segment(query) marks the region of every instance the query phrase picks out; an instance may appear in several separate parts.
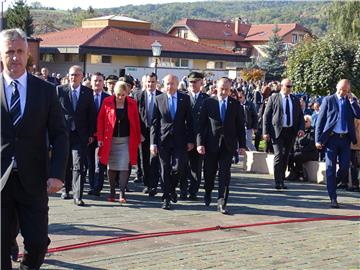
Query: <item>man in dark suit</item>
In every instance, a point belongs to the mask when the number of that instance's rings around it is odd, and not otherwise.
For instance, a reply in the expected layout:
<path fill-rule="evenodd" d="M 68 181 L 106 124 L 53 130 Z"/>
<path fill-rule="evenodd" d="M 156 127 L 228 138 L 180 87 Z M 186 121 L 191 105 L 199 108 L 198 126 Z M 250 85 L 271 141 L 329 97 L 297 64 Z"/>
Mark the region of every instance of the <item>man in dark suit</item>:
<path fill-rule="evenodd" d="M 55 86 L 26 72 L 26 66 L 28 54 L 27 38 L 24 32 L 19 29 L 11 29 L 0 32 L 0 49 L 3 72 L 0 76 L 1 110 L 1 243 L 1 270 L 12 270 L 10 258 L 10 246 L 14 236 L 13 231 L 14 224 L 18 223 L 24 240 L 24 255 L 19 269 L 39 269 L 43 262 L 48 244 L 48 198 L 47 193 L 54 193 L 61 189 L 65 175 L 66 160 L 68 153 L 68 136 L 63 113 L 56 95 Z M 52 155 L 49 161 L 48 142 L 52 144 Z"/>
<path fill-rule="evenodd" d="M 240 154 L 244 154 L 246 145 L 244 119 L 244 111 L 242 110 L 238 101 L 230 96 L 231 90 L 231 81 L 227 78 L 223 77 L 218 80 L 216 85 L 217 91 L 217 96 L 212 97 L 205 100 L 200 114 L 199 127 L 197 134 L 197 150 L 201 155 L 205 155 L 204 162 L 205 195 L 204 200 L 206 206 L 209 206 L 211 202 L 211 193 L 214 187 L 214 181 L 216 176 L 217 170 L 219 170 L 218 207 L 218 211 L 223 214 L 229 213 L 226 207 L 229 194 L 229 189 L 231 174 L 231 165 L 234 152 L 239 148 Z"/>
<path fill-rule="evenodd" d="M 44 66 L 41 70 L 41 74 L 44 80 L 49 82 L 55 85 L 55 86 L 59 85 L 59 83 L 56 78 L 49 75 L 49 72 L 47 68 L 45 67 Z"/>
<path fill-rule="evenodd" d="M 344 183 L 348 183 L 348 175 L 350 163 L 350 143 L 357 143 L 354 122 L 354 118 L 360 118 L 360 109 L 356 99 L 350 94 L 350 81 L 343 79 L 338 82 L 337 86 L 337 90 L 335 94 L 325 97 L 322 102 L 316 125 L 315 136 L 316 147 L 319 149 L 325 149 L 326 167 L 327 190 L 331 201 L 330 207 L 335 208 L 339 208 L 336 191 L 336 161 L 339 160 L 339 166 L 338 177 Z"/>
<path fill-rule="evenodd" d="M 80 66 L 72 66 L 69 70 L 69 75 L 70 83 L 67 85 L 57 86 L 59 99 L 64 113 L 70 137 L 70 151 L 65 182 L 65 187 L 61 196 L 62 199 L 69 199 L 69 193 L 72 188 L 73 192 L 74 204 L 80 206 L 84 206 L 84 203 L 82 199 L 86 173 L 86 165 L 88 149 L 88 145 L 94 141 L 94 133 L 96 129 L 96 111 L 93 92 L 91 89 L 80 84 L 84 75 Z"/>
<path fill-rule="evenodd" d="M 201 181 L 201 176 L 203 160 L 203 156 L 198 153 L 195 146 L 191 151 L 188 152 L 188 163 L 186 167 L 186 174 L 180 182 L 180 199 L 184 200 L 187 199 L 187 193 L 189 193 L 189 199 L 193 200 L 197 200 L 197 195 Z M 203 74 L 198 72 L 191 72 L 188 76 L 189 85 L 188 90 L 188 95 L 190 96 L 190 100 L 192 111 L 193 122 L 194 134 L 197 134 L 199 126 L 199 122 L 200 112 L 203 105 L 205 99 L 209 97 L 207 94 L 201 92 L 201 88 L 203 81 Z M 190 185 L 188 185 L 188 178 L 190 181 Z"/>
<path fill-rule="evenodd" d="M 253 102 L 246 99 L 244 92 L 241 89 L 239 92 L 238 90 L 239 100 L 241 105 L 244 111 L 245 128 L 246 134 L 246 147 L 248 151 L 256 151 L 252 138 L 253 138 L 253 134 L 257 132 L 258 120 L 258 116 Z"/>
<path fill-rule="evenodd" d="M 157 80 L 157 76 L 154 72 L 146 75 L 145 84 L 145 90 L 140 93 L 136 96 L 139 112 L 140 124 L 141 128 L 142 142 L 140 148 L 140 154 L 141 156 L 140 161 L 141 170 L 143 173 L 144 193 L 148 193 L 150 197 L 156 196 L 157 191 L 157 187 L 159 180 L 160 175 L 159 174 L 159 156 L 150 154 L 150 129 L 154 108 L 156 95 L 157 96 L 163 93 L 156 89 Z"/>
<path fill-rule="evenodd" d="M 89 143 L 88 159 L 89 181 L 90 189 L 87 194 L 91 195 L 100 196 L 100 193 L 103 187 L 104 178 L 104 174 L 106 170 L 106 167 L 102 165 L 99 161 L 98 156 L 98 143 L 96 139 L 96 130 L 94 134 L 93 133 L 94 140 L 90 145 Z M 104 90 L 104 75 L 99 72 L 91 74 L 91 84 L 93 92 L 93 98 L 96 110 L 96 120 L 101 106 L 104 99 L 109 96 Z"/>
<path fill-rule="evenodd" d="M 298 98 L 291 94 L 292 82 L 288 79 L 283 79 L 281 83 L 281 89 L 279 93 L 275 93 L 270 96 L 263 117 L 263 136 L 266 141 L 272 140 L 275 155 L 274 160 L 274 168 L 275 188 L 279 190 L 287 188 L 284 183 L 286 167 L 287 167 L 289 154 L 290 149 L 294 146 L 296 136 L 304 137 L 304 121 L 303 114 L 300 107 L 300 102 Z"/>
<path fill-rule="evenodd" d="M 193 122 L 191 112 L 190 97 L 177 90 L 178 84 L 178 78 L 170 74 L 163 78 L 165 93 L 158 95 L 155 99 L 155 104 L 150 135 L 150 150 L 153 155 L 159 154 L 161 169 L 161 175 L 163 183 L 163 204 L 162 209 L 170 210 L 170 198 L 175 204 L 177 201 L 176 188 L 179 179 L 183 177 L 186 160 L 186 151 L 191 151 L 194 145 Z"/>

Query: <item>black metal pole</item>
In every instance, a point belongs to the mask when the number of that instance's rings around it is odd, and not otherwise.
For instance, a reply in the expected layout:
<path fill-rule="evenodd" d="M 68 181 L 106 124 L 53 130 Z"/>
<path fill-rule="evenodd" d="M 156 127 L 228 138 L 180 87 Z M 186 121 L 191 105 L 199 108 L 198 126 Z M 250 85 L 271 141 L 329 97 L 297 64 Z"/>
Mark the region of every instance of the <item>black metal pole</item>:
<path fill-rule="evenodd" d="M 159 59 L 155 58 L 155 68 L 154 72 L 156 75 L 157 77 L 157 68 L 158 60 Z"/>

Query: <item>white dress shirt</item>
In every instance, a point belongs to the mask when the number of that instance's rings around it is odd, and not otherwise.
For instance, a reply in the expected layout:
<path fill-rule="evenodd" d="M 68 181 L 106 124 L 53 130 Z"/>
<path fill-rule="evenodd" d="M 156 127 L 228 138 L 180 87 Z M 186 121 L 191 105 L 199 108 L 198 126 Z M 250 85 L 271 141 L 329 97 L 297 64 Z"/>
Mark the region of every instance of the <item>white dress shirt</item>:
<path fill-rule="evenodd" d="M 283 117 L 283 127 L 288 127 L 292 127 L 293 125 L 293 106 L 290 94 L 288 96 L 290 112 L 290 125 L 288 126 L 287 123 L 287 117 L 289 117 L 289 116 L 286 115 L 286 97 L 283 93 L 279 93 L 281 94 L 282 101 Z"/>
<path fill-rule="evenodd" d="M 17 86 L 20 98 L 21 117 L 23 116 L 25 108 L 26 103 L 27 89 L 27 72 L 23 72 L 25 73 L 19 77 L 16 81 L 17 81 Z M 10 78 L 5 72 L 3 72 L 4 82 L 5 92 L 8 108 L 10 108 L 11 101 L 11 97 L 13 92 L 13 87 L 11 86 L 11 82 L 15 80 L 14 79 Z"/>

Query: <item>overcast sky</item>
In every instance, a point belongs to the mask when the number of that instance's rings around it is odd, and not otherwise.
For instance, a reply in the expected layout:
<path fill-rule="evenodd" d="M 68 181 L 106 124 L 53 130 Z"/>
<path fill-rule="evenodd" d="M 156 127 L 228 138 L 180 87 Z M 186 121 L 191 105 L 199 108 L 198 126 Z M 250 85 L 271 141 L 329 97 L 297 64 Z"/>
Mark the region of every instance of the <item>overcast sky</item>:
<path fill-rule="evenodd" d="M 126 0 L 102 0 L 104 1 L 96 0 L 66 0 L 38 0 L 40 1 L 32 0 L 26 0 L 27 4 L 29 5 L 33 2 L 40 2 L 43 6 L 48 7 L 53 7 L 57 9 L 61 9 L 65 10 L 74 8 L 75 7 L 80 7 L 86 10 L 90 5 L 94 8 L 104 8 L 117 7 L 127 5 L 159 4 L 174 2 L 190 2 L 201 1 L 199 0 L 130 0 L 132 1 Z M 4 2 L 4 10 L 14 1 L 12 0 L 0 0 Z"/>

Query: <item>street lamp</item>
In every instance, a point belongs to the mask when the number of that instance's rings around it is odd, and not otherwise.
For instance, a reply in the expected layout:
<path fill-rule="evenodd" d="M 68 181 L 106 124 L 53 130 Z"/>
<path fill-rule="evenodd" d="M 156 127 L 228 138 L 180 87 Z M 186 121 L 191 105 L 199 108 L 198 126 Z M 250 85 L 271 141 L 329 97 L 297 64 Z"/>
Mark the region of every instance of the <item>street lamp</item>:
<path fill-rule="evenodd" d="M 1 15 L 0 26 L 0 30 L 1 32 L 4 28 L 4 24 L 3 13 L 3 6 L 5 1 L 6 3 L 6 0 L 1 0 Z"/>
<path fill-rule="evenodd" d="M 162 46 L 156 39 L 155 42 L 151 44 L 153 57 L 155 57 L 155 68 L 154 72 L 157 76 L 157 68 L 158 62 L 158 58 L 161 54 L 161 48 Z"/>

